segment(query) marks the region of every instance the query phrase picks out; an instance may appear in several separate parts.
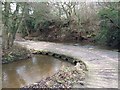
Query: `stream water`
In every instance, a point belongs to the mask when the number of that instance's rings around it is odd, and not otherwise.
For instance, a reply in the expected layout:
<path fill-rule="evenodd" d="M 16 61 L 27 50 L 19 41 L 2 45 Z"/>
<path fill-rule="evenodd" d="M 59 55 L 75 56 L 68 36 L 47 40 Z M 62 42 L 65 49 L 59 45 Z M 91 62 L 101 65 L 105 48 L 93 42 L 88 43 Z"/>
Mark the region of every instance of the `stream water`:
<path fill-rule="evenodd" d="M 52 75 L 60 70 L 61 67 L 68 65 L 70 65 L 69 63 L 61 61 L 62 60 L 58 60 L 52 57 L 40 55 L 35 55 L 31 58 L 33 59 L 24 60 L 15 62 L 8 64 L 4 64 L 2 68 L 3 72 L 2 70 L 3 77 L 2 84 L 3 84 L 2 87 L 5 88 L 17 88 L 22 87 L 26 85 L 27 85 L 40 81 L 42 79 Z"/>

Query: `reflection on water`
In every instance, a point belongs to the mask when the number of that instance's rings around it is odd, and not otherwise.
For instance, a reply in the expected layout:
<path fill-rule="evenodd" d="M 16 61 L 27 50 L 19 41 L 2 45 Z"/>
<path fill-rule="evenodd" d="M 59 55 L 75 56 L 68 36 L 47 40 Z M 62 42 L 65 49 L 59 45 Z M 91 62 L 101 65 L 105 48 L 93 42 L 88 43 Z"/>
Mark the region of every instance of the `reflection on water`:
<path fill-rule="evenodd" d="M 31 84 L 40 80 L 43 78 L 45 78 L 52 75 L 58 71 L 63 65 L 66 66 L 64 65 L 69 65 L 68 63 L 64 62 L 48 56 L 38 55 L 34 55 L 36 56 L 33 56 L 31 60 L 27 60 L 19 61 L 8 64 L 3 65 L 3 72 L 2 70 L 3 74 L 3 88 L 18 88 L 26 85 Z"/>

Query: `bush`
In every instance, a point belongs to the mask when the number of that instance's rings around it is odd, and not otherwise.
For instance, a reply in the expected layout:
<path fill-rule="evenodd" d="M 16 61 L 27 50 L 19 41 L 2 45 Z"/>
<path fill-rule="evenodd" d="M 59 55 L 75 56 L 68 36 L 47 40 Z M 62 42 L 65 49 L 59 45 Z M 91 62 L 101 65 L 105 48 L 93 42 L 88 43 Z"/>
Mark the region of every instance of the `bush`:
<path fill-rule="evenodd" d="M 120 28 L 119 23 L 120 25 L 120 17 L 118 15 L 120 12 L 118 11 L 118 7 L 119 6 L 115 5 L 119 3 L 113 3 L 108 7 L 104 8 L 100 10 L 98 14 L 101 20 L 100 27 L 100 32 L 97 38 L 98 39 L 98 43 L 106 45 L 111 47 L 118 48 L 118 47 L 120 44 Z"/>

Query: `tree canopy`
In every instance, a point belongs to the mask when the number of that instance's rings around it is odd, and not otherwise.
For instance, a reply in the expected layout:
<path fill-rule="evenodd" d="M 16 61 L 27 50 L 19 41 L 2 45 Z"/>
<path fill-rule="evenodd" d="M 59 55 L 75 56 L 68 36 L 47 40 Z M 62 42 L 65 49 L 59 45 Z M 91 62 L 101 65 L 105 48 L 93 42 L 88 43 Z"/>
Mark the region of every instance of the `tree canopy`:
<path fill-rule="evenodd" d="M 3 49 L 8 48 L 12 46 L 15 39 L 16 33 L 19 33 L 18 32 L 22 34 L 22 37 L 31 36 L 39 36 L 38 40 L 49 40 L 47 41 L 54 40 L 74 40 L 79 41 L 89 39 L 95 41 L 95 40 L 103 44 L 114 47 L 118 46 L 120 37 L 119 36 L 120 28 L 119 23 L 119 19 L 120 19 L 118 15 L 119 13 L 119 8 L 118 3 L 102 2 L 88 2 L 90 3 L 84 2 L 54 2 L 48 1 L 50 2 L 3 2 L 2 5 L 2 20 L 4 25 L 3 36 Z"/>

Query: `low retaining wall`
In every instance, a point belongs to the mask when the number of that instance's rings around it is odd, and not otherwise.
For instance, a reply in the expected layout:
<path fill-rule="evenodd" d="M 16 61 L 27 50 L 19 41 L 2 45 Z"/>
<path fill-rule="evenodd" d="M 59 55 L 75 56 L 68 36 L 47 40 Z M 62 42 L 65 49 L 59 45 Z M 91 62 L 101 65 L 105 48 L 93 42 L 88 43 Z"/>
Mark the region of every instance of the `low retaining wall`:
<path fill-rule="evenodd" d="M 46 55 L 51 56 L 55 58 L 69 62 L 74 65 L 77 65 L 75 64 L 80 63 L 80 68 L 86 71 L 88 71 L 87 66 L 82 60 L 76 58 L 69 55 L 67 55 L 56 53 L 52 51 L 48 50 L 38 50 L 30 49 L 29 47 L 29 49 L 25 46 L 15 42 L 15 45 L 19 45 L 17 46 L 25 48 L 29 50 L 31 54 L 35 54 Z"/>
<path fill-rule="evenodd" d="M 86 65 L 82 60 L 74 58 L 74 57 L 69 56 L 62 54 L 60 54 L 48 51 L 42 51 L 44 50 L 41 51 L 31 50 L 31 53 L 34 54 L 46 55 L 51 56 L 55 58 L 69 62 L 74 65 L 77 65 L 75 64 L 80 63 L 80 68 L 86 71 L 87 71 L 87 66 Z"/>

